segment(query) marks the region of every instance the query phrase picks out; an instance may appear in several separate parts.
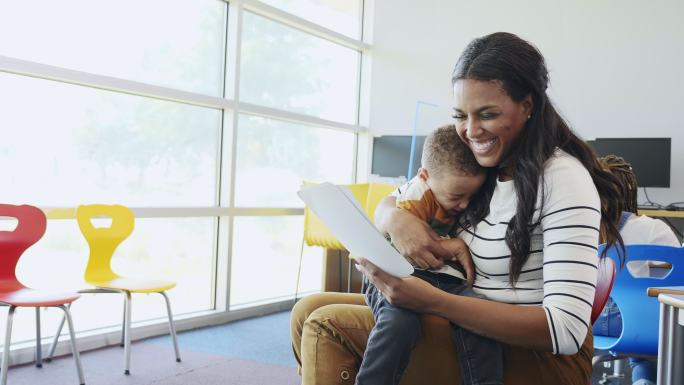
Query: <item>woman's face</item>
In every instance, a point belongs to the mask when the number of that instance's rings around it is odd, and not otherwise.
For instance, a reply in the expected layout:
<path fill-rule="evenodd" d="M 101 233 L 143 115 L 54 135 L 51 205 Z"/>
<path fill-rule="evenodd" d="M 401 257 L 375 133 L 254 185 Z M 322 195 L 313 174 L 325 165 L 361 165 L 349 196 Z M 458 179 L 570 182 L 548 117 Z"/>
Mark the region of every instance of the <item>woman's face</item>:
<path fill-rule="evenodd" d="M 492 167 L 499 166 L 508 155 L 523 129 L 528 118 L 532 111 L 532 98 L 528 95 L 522 102 L 517 102 L 511 99 L 498 81 L 458 80 L 454 86 L 454 106 L 456 125 L 459 135 L 472 151 L 479 164 L 485 167 Z"/>

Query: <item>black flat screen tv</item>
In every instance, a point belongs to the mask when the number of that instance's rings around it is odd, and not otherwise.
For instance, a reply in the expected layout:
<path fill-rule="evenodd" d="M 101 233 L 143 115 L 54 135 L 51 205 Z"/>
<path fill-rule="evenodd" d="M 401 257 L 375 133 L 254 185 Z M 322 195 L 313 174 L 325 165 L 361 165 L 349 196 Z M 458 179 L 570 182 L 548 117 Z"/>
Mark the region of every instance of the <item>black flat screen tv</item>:
<path fill-rule="evenodd" d="M 588 142 L 599 156 L 614 155 L 621 156 L 630 163 L 636 176 L 638 187 L 670 187 L 671 138 L 598 138 Z"/>

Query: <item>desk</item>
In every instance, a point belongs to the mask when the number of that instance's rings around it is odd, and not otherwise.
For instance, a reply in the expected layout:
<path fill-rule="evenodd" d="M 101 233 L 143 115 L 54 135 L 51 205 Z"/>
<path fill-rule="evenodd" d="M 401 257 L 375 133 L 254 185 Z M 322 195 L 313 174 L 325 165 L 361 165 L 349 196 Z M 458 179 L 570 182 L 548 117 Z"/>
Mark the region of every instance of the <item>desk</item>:
<path fill-rule="evenodd" d="M 657 385 L 671 385 L 684 383 L 684 369 L 679 364 L 684 357 L 684 307 L 684 286 L 676 287 L 657 287 L 648 289 L 648 295 L 653 297 L 657 296 L 660 303 L 659 337 L 658 350 Z"/>
<path fill-rule="evenodd" d="M 650 217 L 675 218 L 684 218 L 684 210 L 668 210 L 646 209 L 638 209 L 638 215 L 646 215 Z"/>

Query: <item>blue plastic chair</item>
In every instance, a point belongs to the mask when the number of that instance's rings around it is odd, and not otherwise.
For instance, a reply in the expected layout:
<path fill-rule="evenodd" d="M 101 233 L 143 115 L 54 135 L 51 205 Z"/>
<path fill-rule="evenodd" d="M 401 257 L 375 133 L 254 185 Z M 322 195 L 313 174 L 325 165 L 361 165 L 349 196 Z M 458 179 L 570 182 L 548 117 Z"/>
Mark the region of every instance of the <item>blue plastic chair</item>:
<path fill-rule="evenodd" d="M 594 348 L 600 350 L 608 350 L 613 357 L 622 356 L 656 356 L 658 349 L 659 303 L 657 298 L 647 296 L 648 287 L 677 286 L 684 286 L 684 248 L 656 245 L 626 245 L 626 264 L 633 261 L 661 261 L 670 263 L 673 267 L 664 277 L 634 277 L 628 270 L 626 265 L 618 272 L 610 295 L 619 308 L 622 318 L 622 331 L 619 337 L 594 336 Z M 607 254 L 619 266 L 618 248 L 610 248 Z M 599 254 L 603 251 L 606 245 L 600 245 Z"/>

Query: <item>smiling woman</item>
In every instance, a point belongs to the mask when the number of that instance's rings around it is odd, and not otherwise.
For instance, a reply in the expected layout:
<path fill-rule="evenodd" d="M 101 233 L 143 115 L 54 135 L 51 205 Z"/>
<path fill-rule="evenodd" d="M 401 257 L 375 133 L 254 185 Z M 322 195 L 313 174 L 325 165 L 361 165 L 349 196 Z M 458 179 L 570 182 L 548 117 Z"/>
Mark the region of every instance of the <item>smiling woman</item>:
<path fill-rule="evenodd" d="M 467 79 L 455 82 L 454 89 L 455 112 L 454 117 L 457 122 L 456 127 L 463 141 L 470 147 L 479 163 L 485 167 L 492 167 L 502 164 L 505 155 L 509 154 L 514 142 L 520 135 L 526 121 L 531 118 L 532 101 L 529 95 L 520 103 L 513 101 L 503 88 L 501 82 L 493 81 L 480 81 Z"/>
<path fill-rule="evenodd" d="M 608 245 L 622 242 L 614 223 L 623 208 L 610 200 L 617 192 L 617 179 L 601 168 L 592 150 L 573 133 L 554 108 L 546 92 L 549 80 L 544 58 L 533 45 L 510 33 L 495 33 L 472 41 L 461 55 L 452 74 L 456 126 L 460 139 L 469 147 L 480 166 L 494 168 L 483 187 L 461 215 L 459 236 L 469 246 L 476 274 L 473 291 L 483 298 L 468 297 L 443 291 L 416 277 L 400 279 L 389 275 L 367 261 L 362 261 L 360 269 L 389 304 L 407 312 L 436 315 L 446 319 L 441 328 L 453 327 L 453 341 L 457 342 L 464 331 L 485 337 L 502 344 L 504 376 L 491 384 L 587 384 L 591 372 L 592 334 L 588 328 L 597 275 L 599 231 Z M 341 383 L 339 377 L 354 382 L 354 374 L 371 346 L 382 351 L 396 350 L 405 336 L 399 335 L 380 346 L 374 338 L 376 327 L 384 323 L 382 319 L 373 319 L 370 309 L 357 306 L 354 298 L 333 296 L 324 293 L 299 302 L 293 311 L 293 345 L 302 368 L 303 384 Z M 389 234 L 395 247 L 415 265 L 439 266 L 449 255 L 415 216 L 395 208 L 395 200 L 391 196 L 379 204 L 375 217 L 377 227 Z M 392 370 L 395 375 L 391 381 L 367 381 L 359 375 L 357 384 L 398 384 L 404 371 L 416 383 L 423 383 L 428 372 L 432 384 L 457 383 L 458 367 L 463 371 L 463 384 L 479 383 L 474 369 L 459 363 L 453 357 L 436 370 L 427 366 L 425 361 L 454 350 L 450 338 L 441 338 L 441 344 L 418 340 L 412 359 L 379 370 Z M 455 348 L 459 355 L 488 362 L 502 357 L 485 354 L 486 350 L 457 343 Z"/>

